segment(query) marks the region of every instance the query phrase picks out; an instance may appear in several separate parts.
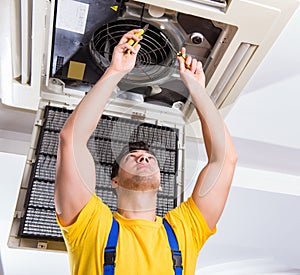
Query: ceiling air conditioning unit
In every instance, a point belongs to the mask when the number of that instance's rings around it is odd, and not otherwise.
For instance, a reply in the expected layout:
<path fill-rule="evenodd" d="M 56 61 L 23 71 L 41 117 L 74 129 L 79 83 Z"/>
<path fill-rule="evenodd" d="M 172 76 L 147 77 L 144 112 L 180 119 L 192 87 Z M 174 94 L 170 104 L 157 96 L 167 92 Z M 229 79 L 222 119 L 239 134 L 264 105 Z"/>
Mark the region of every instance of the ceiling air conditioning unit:
<path fill-rule="evenodd" d="M 122 99 L 143 101 L 146 108 L 151 108 L 150 104 L 176 108 L 180 110 L 183 116 L 188 117 L 191 111 L 185 88 L 179 80 L 175 55 L 170 46 L 169 41 L 178 51 L 182 45 L 187 47 L 188 52 L 203 62 L 207 79 L 207 90 L 219 109 L 233 103 L 288 21 L 298 4 L 298 0 L 274 1 L 217 0 L 127 1 L 60 0 L 52 1 L 29 0 L 10 3 L 10 36 L 11 52 L 9 57 L 11 66 L 6 72 L 1 84 L 3 88 L 2 95 L 2 102 L 7 105 L 26 109 L 37 110 L 41 99 L 74 105 L 89 89 L 101 75 L 109 64 L 112 50 L 122 33 L 134 27 L 140 27 L 147 23 L 151 26 L 145 34 L 136 67 L 120 84 L 117 99 L 121 103 Z M 173 106 L 176 101 L 181 103 Z"/>
<path fill-rule="evenodd" d="M 129 140 L 145 139 L 155 148 L 162 164 L 162 177 L 163 191 L 158 196 L 157 214 L 162 215 L 183 199 L 184 177 L 185 136 L 198 120 L 187 90 L 180 80 L 174 48 L 179 51 L 182 46 L 186 47 L 189 54 L 202 61 L 206 76 L 207 91 L 218 109 L 222 110 L 232 105 L 298 6 L 298 0 L 230 0 L 164 0 L 130 1 L 94 0 L 22 0 L 9 3 L 9 28 L 7 58 L 12 66 L 3 72 L 0 84 L 2 88 L 2 103 L 10 106 L 38 111 L 31 145 L 28 155 L 9 240 L 9 246 L 61 250 L 65 249 L 59 229 L 56 224 L 53 197 L 57 143 L 60 129 L 72 110 L 101 76 L 110 63 L 114 47 L 122 35 L 129 30 L 150 24 L 143 37 L 135 68 L 120 82 L 108 104 L 94 134 L 89 143 L 97 168 L 97 193 L 114 211 L 117 200 L 112 196 L 109 185 L 109 174 L 116 152 Z"/>

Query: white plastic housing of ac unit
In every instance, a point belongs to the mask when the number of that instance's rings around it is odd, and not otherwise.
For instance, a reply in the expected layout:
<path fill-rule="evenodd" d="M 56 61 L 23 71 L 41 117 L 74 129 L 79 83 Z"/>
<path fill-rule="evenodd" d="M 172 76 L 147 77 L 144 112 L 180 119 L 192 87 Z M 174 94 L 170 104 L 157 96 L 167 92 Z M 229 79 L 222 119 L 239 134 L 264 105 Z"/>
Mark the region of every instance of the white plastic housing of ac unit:
<path fill-rule="evenodd" d="M 226 8 L 220 8 L 215 1 L 206 1 L 168 0 L 164 1 L 148 0 L 139 2 L 204 18 L 238 27 L 237 30 L 218 64 L 213 70 L 207 86 L 207 91 L 212 97 L 218 108 L 228 107 L 234 102 L 280 33 L 299 4 L 297 0 L 274 0 L 270 1 L 254 0 L 236 0 L 228 1 Z M 8 15 L 10 31 L 6 38 L 10 49 L 6 49 L 10 67 L 3 70 L 3 76 L 1 80 L 2 96 L 2 103 L 7 105 L 30 110 L 37 110 L 41 99 L 57 102 L 68 105 L 76 105 L 83 94 L 73 89 L 65 88 L 63 83 L 49 84 L 49 78 L 51 47 L 53 32 L 53 21 L 55 6 L 55 1 L 41 0 L 31 0 L 33 1 L 10 2 L 10 14 Z M 193 108 L 188 100 L 181 112 L 181 116 L 188 118 L 193 114 Z M 209 58 L 214 59 L 214 49 Z M 225 40 L 220 40 L 220 44 L 229 42 Z M 146 104 L 147 109 L 152 108 Z"/>

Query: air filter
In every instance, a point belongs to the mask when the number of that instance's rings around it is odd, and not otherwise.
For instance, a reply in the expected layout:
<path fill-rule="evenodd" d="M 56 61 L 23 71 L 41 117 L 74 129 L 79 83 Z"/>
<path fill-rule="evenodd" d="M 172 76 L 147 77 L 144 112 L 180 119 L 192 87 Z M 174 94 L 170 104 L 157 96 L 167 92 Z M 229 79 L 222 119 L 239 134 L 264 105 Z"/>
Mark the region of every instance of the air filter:
<path fill-rule="evenodd" d="M 177 167 L 178 129 L 146 123 L 141 123 L 135 120 L 112 116 L 103 115 L 93 134 L 88 143 L 88 147 L 94 159 L 96 168 L 96 193 L 110 208 L 113 212 L 117 210 L 117 198 L 111 187 L 111 180 L 110 176 L 113 162 L 121 150 L 124 145 L 131 141 L 143 140 L 148 143 L 155 152 L 160 164 L 161 172 L 161 179 L 162 191 L 159 190 L 157 204 L 157 215 L 162 216 L 169 210 L 173 209 L 177 204 L 176 179 Z M 62 236 L 59 228 L 56 222 L 54 200 L 55 169 L 56 165 L 58 141 L 59 133 L 71 111 L 62 108 L 46 106 L 44 117 L 44 122 L 39 135 L 36 153 L 36 160 L 31 171 L 30 181 L 28 187 L 25 204 L 25 213 L 21 221 L 19 231 L 19 237 L 62 240 Z"/>

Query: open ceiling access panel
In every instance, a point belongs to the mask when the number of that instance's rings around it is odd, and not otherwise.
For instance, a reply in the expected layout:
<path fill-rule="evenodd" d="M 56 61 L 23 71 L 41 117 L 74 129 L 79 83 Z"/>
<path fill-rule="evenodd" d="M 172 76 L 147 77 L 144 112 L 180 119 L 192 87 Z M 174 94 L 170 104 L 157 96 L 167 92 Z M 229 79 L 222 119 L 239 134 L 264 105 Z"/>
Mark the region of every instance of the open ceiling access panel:
<path fill-rule="evenodd" d="M 81 99 L 101 76 L 109 65 L 114 47 L 124 33 L 134 28 L 149 26 L 143 37 L 135 68 L 118 84 L 88 145 L 95 161 L 97 176 L 96 192 L 112 210 L 116 211 L 116 199 L 110 187 L 110 173 L 112 164 L 122 146 L 130 141 L 146 140 L 156 152 L 161 165 L 162 191 L 158 193 L 157 214 L 163 215 L 182 201 L 185 187 L 184 174 L 190 168 L 184 163 L 186 134 L 198 135 L 199 122 L 187 90 L 179 78 L 176 51 L 185 45 L 188 53 L 202 61 L 206 76 L 207 90 L 217 108 L 221 111 L 232 105 L 298 5 L 297 0 L 227 0 L 164 0 L 133 1 L 95 0 L 23 0 L 11 1 L 9 18 L 10 22 L 11 68 L 7 69 L 1 82 L 3 103 L 10 106 L 37 111 L 37 115 L 30 147 L 20 188 L 9 239 L 9 246 L 57 250 L 65 250 L 60 229 L 56 223 L 53 197 L 54 193 L 56 154 L 59 133 L 65 121 Z"/>

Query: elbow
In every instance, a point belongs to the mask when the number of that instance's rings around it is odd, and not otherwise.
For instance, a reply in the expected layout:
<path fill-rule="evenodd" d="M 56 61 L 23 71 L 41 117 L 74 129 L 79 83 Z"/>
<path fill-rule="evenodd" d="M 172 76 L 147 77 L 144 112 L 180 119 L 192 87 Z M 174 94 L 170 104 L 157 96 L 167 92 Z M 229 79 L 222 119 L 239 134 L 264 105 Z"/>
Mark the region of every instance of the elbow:
<path fill-rule="evenodd" d="M 230 155 L 230 158 L 232 162 L 236 163 L 238 159 L 238 155 L 234 147 L 233 147 L 232 151 Z"/>
<path fill-rule="evenodd" d="M 59 134 L 59 144 L 64 145 L 66 145 L 71 144 L 73 133 L 73 129 L 74 129 L 73 125 L 72 120 L 68 119 L 61 130 Z"/>
<path fill-rule="evenodd" d="M 70 134 L 68 130 L 64 128 L 62 128 L 59 134 L 59 145 L 69 144 L 71 134 L 70 136 Z"/>
<path fill-rule="evenodd" d="M 68 131 L 69 133 L 68 128 L 67 130 L 65 126 L 60 130 L 59 135 L 59 140 L 62 141 L 67 140 L 69 136 Z"/>
<path fill-rule="evenodd" d="M 232 148 L 230 148 L 227 158 L 229 163 L 230 162 L 232 165 L 236 166 L 236 164 L 238 160 L 238 155 L 233 145 Z"/>
<path fill-rule="evenodd" d="M 227 158 L 228 162 L 232 163 L 235 166 L 238 160 L 238 154 L 236 150 L 235 146 L 232 139 L 230 138 L 227 142 L 227 150 L 226 148 Z"/>
<path fill-rule="evenodd" d="M 67 150 L 72 148 L 73 142 L 73 135 L 71 129 L 68 129 L 71 127 L 63 127 L 60 132 L 59 134 L 58 141 L 58 150 L 57 154 L 59 155 L 60 152 Z"/>

